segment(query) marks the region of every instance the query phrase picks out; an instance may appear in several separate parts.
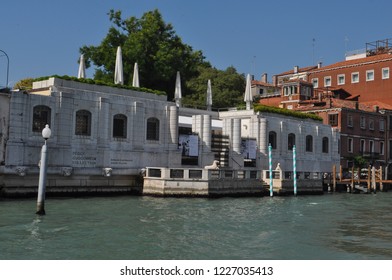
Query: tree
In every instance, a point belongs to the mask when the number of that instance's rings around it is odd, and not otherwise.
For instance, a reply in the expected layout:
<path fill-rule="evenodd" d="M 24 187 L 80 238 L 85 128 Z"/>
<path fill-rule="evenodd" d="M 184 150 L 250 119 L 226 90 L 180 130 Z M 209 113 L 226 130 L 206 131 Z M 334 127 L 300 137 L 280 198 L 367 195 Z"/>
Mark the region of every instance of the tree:
<path fill-rule="evenodd" d="M 206 97 L 207 83 L 208 79 L 211 79 L 212 87 L 212 95 L 213 103 L 212 107 L 219 108 L 224 108 L 237 106 L 243 103 L 243 97 L 245 86 L 245 79 L 244 75 L 239 75 L 234 67 L 229 67 L 224 71 L 202 65 L 198 67 L 199 76 L 186 82 L 187 87 L 190 93 L 184 97 L 183 104 L 198 107 L 206 107 Z"/>
<path fill-rule="evenodd" d="M 192 47 L 183 43 L 180 37 L 176 35 L 171 24 L 166 24 L 158 10 L 146 12 L 140 19 L 133 17 L 126 19 L 122 19 L 121 11 L 116 11 L 112 10 L 108 13 L 110 20 L 114 26 L 109 29 L 108 33 L 99 46 L 84 46 L 80 48 L 80 53 L 84 54 L 86 61 L 86 67 L 90 67 L 93 63 L 96 67 L 94 77 L 96 79 L 108 82 L 113 81 L 115 64 L 116 50 L 119 45 L 122 49 L 124 76 L 124 83 L 130 85 L 132 79 L 134 62 L 137 62 L 139 66 L 139 74 L 141 86 L 148 88 L 165 91 L 168 95 L 168 101 L 173 99 L 175 84 L 176 72 L 180 71 L 182 80 L 188 80 L 198 75 L 197 68 L 201 65 L 208 65 L 201 51 L 193 51 Z"/>
<path fill-rule="evenodd" d="M 24 90 L 28 90 L 32 89 L 32 85 L 34 80 L 33 78 L 26 78 L 21 80 L 16 83 L 15 84 L 13 88 L 14 90 L 19 89 Z"/>

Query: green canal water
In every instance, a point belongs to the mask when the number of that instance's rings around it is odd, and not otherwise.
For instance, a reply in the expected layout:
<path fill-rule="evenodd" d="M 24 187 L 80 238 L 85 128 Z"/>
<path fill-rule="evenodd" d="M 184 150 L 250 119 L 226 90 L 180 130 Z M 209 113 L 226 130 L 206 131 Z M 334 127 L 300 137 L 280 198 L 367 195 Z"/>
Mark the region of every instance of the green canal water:
<path fill-rule="evenodd" d="M 295 259 L 330 260 L 392 259 L 392 192 L 372 194 L 327 194 L 316 196 L 241 198 L 221 198 L 217 199 L 197 198 L 120 197 L 60 199 L 50 198 L 46 200 L 46 216 L 35 216 L 36 200 L 0 200 L 0 259 L 5 260 L 33 259 L 44 260 L 60 259 L 89 260 L 114 259 L 118 260 L 157 259 L 244 259 Z"/>

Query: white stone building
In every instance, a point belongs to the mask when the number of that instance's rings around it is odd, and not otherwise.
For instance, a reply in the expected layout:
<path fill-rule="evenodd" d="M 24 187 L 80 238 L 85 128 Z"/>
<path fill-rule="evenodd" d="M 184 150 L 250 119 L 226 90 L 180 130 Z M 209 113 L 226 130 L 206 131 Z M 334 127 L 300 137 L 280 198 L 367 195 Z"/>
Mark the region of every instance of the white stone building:
<path fill-rule="evenodd" d="M 244 161 L 253 162 L 253 166 L 263 170 L 269 170 L 268 153 L 268 145 L 271 144 L 273 169 L 276 169 L 278 164 L 283 172 L 293 170 L 293 146 L 296 146 L 297 171 L 302 172 L 331 172 L 333 165 L 339 166 L 339 162 L 340 158 L 338 148 L 338 144 L 340 137 L 339 132 L 326 125 L 322 124 L 322 122 L 309 119 L 304 119 L 272 113 L 255 112 L 252 110 L 240 110 L 236 111 L 221 112 L 219 116 L 223 121 L 223 134 L 231 135 L 230 141 L 231 149 L 231 165 L 234 168 L 241 168 L 245 165 Z"/>
<path fill-rule="evenodd" d="M 32 92 L 13 92 L 10 96 L 2 95 L 0 117 L 1 121 L 0 186 L 25 188 L 37 186 L 39 169 L 40 151 L 43 141 L 41 131 L 47 123 L 52 130 L 52 136 L 48 141 L 48 186 L 53 191 L 63 192 L 62 187 L 71 187 L 88 190 L 93 187 L 103 187 L 111 191 L 120 191 L 124 187 L 129 189 L 136 185 L 136 177 L 143 166 L 164 166 L 180 164 L 181 154 L 178 149 L 178 109 L 175 104 L 166 101 L 166 96 L 111 87 L 93 85 L 54 78 L 34 83 Z"/>
<path fill-rule="evenodd" d="M 282 170 L 292 171 L 292 152 L 290 147 L 295 143 L 298 155 L 298 170 L 305 172 L 331 172 L 332 164 L 339 164 L 338 144 L 339 135 L 329 127 L 319 122 L 273 114 L 256 113 L 252 110 L 238 110 L 223 112 L 217 112 L 189 109 L 182 107 L 178 108 L 174 102 L 168 102 L 165 96 L 113 87 L 94 85 L 54 78 L 35 83 L 32 91 L 24 92 L 0 93 L 0 195 L 10 193 L 26 195 L 37 191 L 39 169 L 40 151 L 44 141 L 40 132 L 47 123 L 52 130 L 52 135 L 48 142 L 48 165 L 47 192 L 55 193 L 128 192 L 140 192 L 141 185 L 139 173 L 144 167 L 185 167 L 192 162 L 193 166 L 202 167 L 223 155 L 228 161 L 220 167 L 235 169 L 252 169 L 257 170 L 268 169 L 267 144 L 272 143 L 274 168 L 279 163 Z M 214 144 L 215 135 L 224 135 L 228 141 L 227 146 L 216 148 Z M 190 126 L 188 130 L 189 138 L 181 134 L 181 126 Z M 187 118 L 193 121 L 186 123 L 178 122 Z M 189 141 L 186 147 L 178 139 Z"/>

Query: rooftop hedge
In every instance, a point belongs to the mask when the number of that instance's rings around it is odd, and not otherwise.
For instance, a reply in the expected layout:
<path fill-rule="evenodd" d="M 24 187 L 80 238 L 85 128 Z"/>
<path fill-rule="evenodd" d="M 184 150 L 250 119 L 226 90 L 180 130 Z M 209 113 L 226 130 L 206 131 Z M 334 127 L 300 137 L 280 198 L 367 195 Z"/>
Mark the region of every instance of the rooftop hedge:
<path fill-rule="evenodd" d="M 254 111 L 257 112 L 274 113 L 297 118 L 306 119 L 310 119 L 318 121 L 323 121 L 323 119 L 319 116 L 313 113 L 304 113 L 296 111 L 281 108 L 268 106 L 260 104 L 255 104 L 254 107 Z"/>
<path fill-rule="evenodd" d="M 166 92 L 140 87 L 136 87 L 111 83 L 98 80 L 83 78 L 79 78 L 71 76 L 64 75 L 64 76 L 55 75 L 51 75 L 51 76 L 42 77 L 34 79 L 33 78 L 33 82 L 41 81 L 46 80 L 53 77 L 69 81 L 74 81 L 89 84 L 106 86 L 119 88 L 126 89 L 143 92 L 152 93 L 158 95 L 162 95 L 167 96 Z"/>

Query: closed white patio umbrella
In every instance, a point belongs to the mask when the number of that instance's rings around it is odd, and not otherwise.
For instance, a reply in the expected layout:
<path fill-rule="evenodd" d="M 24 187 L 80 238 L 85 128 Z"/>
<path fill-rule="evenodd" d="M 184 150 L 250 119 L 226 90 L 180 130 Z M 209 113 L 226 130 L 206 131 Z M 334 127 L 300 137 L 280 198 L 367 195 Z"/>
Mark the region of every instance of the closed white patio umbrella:
<path fill-rule="evenodd" d="M 134 65 L 133 79 L 132 86 L 135 87 L 140 87 L 139 82 L 139 80 L 138 65 L 136 61 Z"/>
<path fill-rule="evenodd" d="M 84 56 L 85 55 L 81 54 L 79 64 L 78 74 L 78 78 L 84 78 L 86 77 L 85 68 L 86 70 L 85 63 Z"/>
<path fill-rule="evenodd" d="M 122 53 L 120 45 L 117 49 L 115 66 L 114 83 L 124 85 L 123 72 Z"/>
<path fill-rule="evenodd" d="M 244 101 L 246 102 L 246 110 L 250 110 L 251 109 L 251 105 L 253 101 L 253 99 L 251 89 L 251 77 L 249 73 L 247 76 L 246 83 L 246 85 L 244 97 Z"/>
<path fill-rule="evenodd" d="M 182 95 L 181 84 L 180 73 L 181 72 L 177 71 L 176 81 L 175 88 L 175 100 L 177 107 L 181 107 L 181 103 Z"/>
<path fill-rule="evenodd" d="M 209 78 L 207 85 L 207 95 L 206 100 L 207 110 L 209 110 L 210 112 L 212 105 L 212 92 L 211 81 Z"/>

